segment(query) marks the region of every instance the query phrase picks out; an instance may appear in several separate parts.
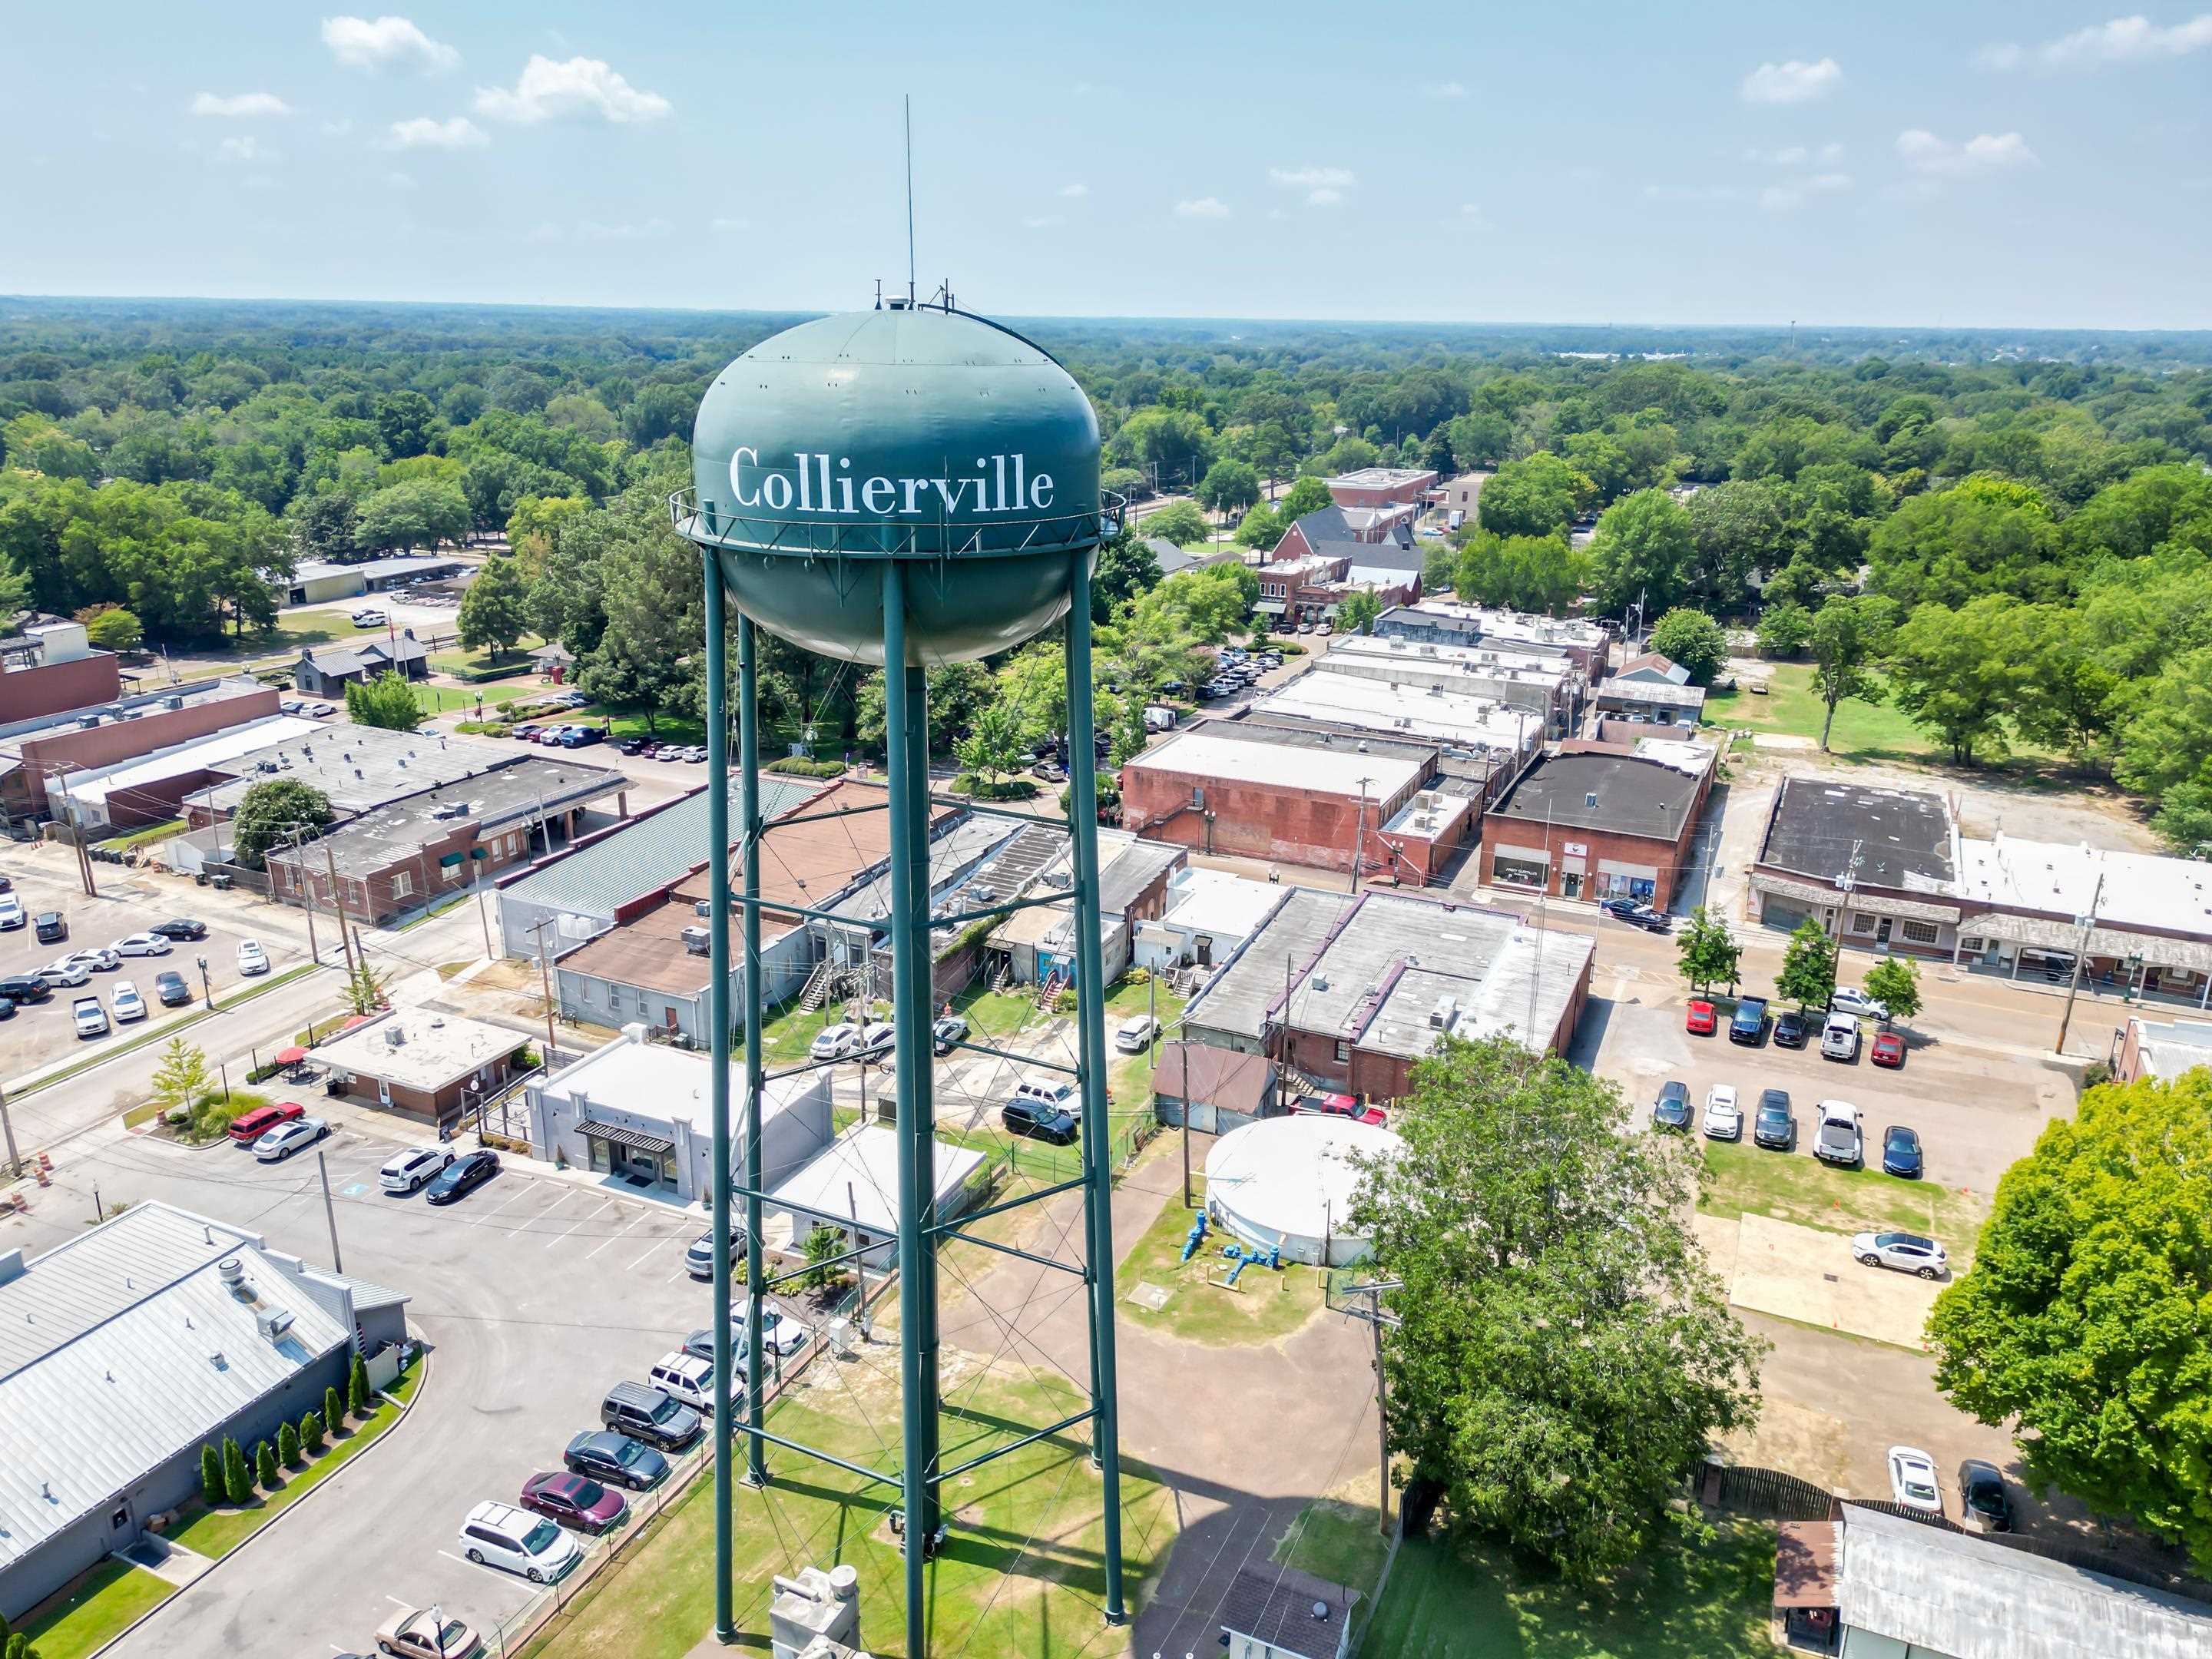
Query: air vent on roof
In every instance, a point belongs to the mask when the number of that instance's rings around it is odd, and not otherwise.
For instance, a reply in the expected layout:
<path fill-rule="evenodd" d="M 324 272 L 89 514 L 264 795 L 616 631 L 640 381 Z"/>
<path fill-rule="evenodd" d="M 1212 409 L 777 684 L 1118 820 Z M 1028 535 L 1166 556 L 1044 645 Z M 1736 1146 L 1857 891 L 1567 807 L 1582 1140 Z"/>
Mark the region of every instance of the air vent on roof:
<path fill-rule="evenodd" d="M 1595 809 L 1598 803 L 1597 793 L 1594 792 L 1586 793 L 1585 800 L 1586 807 Z"/>
<path fill-rule="evenodd" d="M 236 1257 L 226 1257 L 217 1264 L 218 1278 L 227 1286 L 236 1288 L 245 1281 L 245 1269 L 242 1259 Z"/>
<path fill-rule="evenodd" d="M 383 1034 L 385 1041 L 389 1048 L 397 1048 L 404 1045 L 405 1036 L 404 1030 L 397 1025 L 386 1027 Z"/>
<path fill-rule="evenodd" d="M 257 1328 L 264 1339 L 274 1343 L 280 1342 L 291 1329 L 295 1316 L 289 1310 L 271 1306 L 261 1310 L 257 1315 Z"/>

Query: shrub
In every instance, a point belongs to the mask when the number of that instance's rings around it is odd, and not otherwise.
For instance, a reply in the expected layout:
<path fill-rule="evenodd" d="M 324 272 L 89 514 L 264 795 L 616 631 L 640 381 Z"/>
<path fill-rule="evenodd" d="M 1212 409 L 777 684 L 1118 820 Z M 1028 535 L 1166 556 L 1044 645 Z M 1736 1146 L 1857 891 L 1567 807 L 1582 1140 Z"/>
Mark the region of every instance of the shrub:
<path fill-rule="evenodd" d="M 298 1431 L 301 1450 L 308 1458 L 319 1455 L 324 1449 L 326 1438 L 323 1418 L 311 1409 L 302 1416 Z"/>
<path fill-rule="evenodd" d="M 260 1486 L 266 1491 L 275 1491 L 279 1477 L 279 1469 L 276 1456 L 269 1442 L 265 1439 L 257 1443 L 253 1461 L 256 1477 Z"/>
<path fill-rule="evenodd" d="M 523 1072 L 535 1069 L 542 1064 L 542 1058 L 533 1048 L 525 1047 L 514 1054 L 512 1064 L 515 1071 Z"/>
<path fill-rule="evenodd" d="M 294 1425 L 288 1422 L 280 1425 L 276 1449 L 277 1462 L 286 1467 L 295 1466 L 300 1462 L 301 1445 L 299 1431 Z"/>
<path fill-rule="evenodd" d="M 334 1385 L 327 1387 L 325 1391 L 323 1420 L 326 1429 L 333 1431 L 343 1425 L 345 1419 L 344 1401 L 339 1389 Z"/>
<path fill-rule="evenodd" d="M 828 778 L 842 775 L 847 769 L 842 761 L 816 760 L 800 757 L 787 757 L 766 763 L 762 769 L 768 772 L 818 778 Z"/>
<path fill-rule="evenodd" d="M 225 1495 L 231 1504 L 244 1504 L 252 1498 L 253 1487 L 252 1475 L 242 1450 L 235 1438 L 227 1437 L 222 1443 L 222 1455 Z"/>
<path fill-rule="evenodd" d="M 482 734 L 490 738 L 503 738 L 510 736 L 511 726 L 507 720 L 485 721 L 481 729 Z"/>
<path fill-rule="evenodd" d="M 349 1377 L 349 1407 L 356 1415 L 365 1414 L 368 1410 L 371 1395 L 368 1379 L 364 1360 L 357 1352 L 353 1358 Z"/>
<path fill-rule="evenodd" d="M 226 1493 L 222 1455 L 213 1442 L 203 1444 L 200 1462 L 200 1474 L 203 1501 L 211 1508 L 222 1502 Z"/>
<path fill-rule="evenodd" d="M 1074 987 L 1063 988 L 1054 994 L 1054 1011 L 1062 1013 L 1074 1012 L 1079 1006 L 1079 993 Z"/>

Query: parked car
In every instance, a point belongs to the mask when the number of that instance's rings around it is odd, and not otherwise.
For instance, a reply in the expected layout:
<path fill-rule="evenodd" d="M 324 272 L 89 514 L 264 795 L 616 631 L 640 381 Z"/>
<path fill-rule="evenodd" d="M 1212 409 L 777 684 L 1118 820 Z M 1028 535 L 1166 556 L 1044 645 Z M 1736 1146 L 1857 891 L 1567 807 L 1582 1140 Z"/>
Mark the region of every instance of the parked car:
<path fill-rule="evenodd" d="M 118 968 L 123 958 L 112 948 L 94 946 L 71 952 L 61 960 L 80 962 L 91 972 L 110 972 Z"/>
<path fill-rule="evenodd" d="M 1034 1102 L 1018 1098 L 1007 1102 L 1001 1109 L 1001 1123 L 1009 1133 L 1060 1146 L 1073 1145 L 1080 1133 L 1078 1120 L 1066 1110 L 1047 1107 Z"/>
<path fill-rule="evenodd" d="M 496 1566 L 540 1583 L 557 1581 L 582 1559 L 582 1550 L 574 1539 L 552 1522 L 509 1505 L 485 1501 L 471 1509 L 459 1533 L 462 1553 L 472 1563 Z"/>
<path fill-rule="evenodd" d="M 12 1019 L 15 1015 L 17 1005 L 3 994 L 0 994 L 0 1021 Z"/>
<path fill-rule="evenodd" d="M 1940 1516 L 1942 1513 L 1942 1504 L 1935 1463 L 1927 1452 L 1913 1448 L 1895 1445 L 1887 1451 L 1887 1465 L 1894 1502 L 1923 1513 Z"/>
<path fill-rule="evenodd" d="M 27 919 L 18 896 L 9 894 L 0 895 L 0 931 L 9 931 L 20 929 L 27 926 Z"/>
<path fill-rule="evenodd" d="M 534 743 L 543 728 L 541 724 L 535 722 L 526 722 L 511 726 L 508 734 L 511 738 L 526 743 Z"/>
<path fill-rule="evenodd" d="M 1068 774 L 1058 763 L 1045 759 L 1030 769 L 1030 775 L 1041 781 L 1048 783 L 1060 783 L 1066 781 Z"/>
<path fill-rule="evenodd" d="M 1779 1089 L 1763 1090 L 1754 1119 L 1753 1133 L 1755 1146 L 1789 1152 L 1794 1147 L 1796 1128 L 1789 1094 Z"/>
<path fill-rule="evenodd" d="M 148 1011 L 143 998 L 131 981 L 119 979 L 112 986 L 109 996 L 110 1011 L 117 1023 L 125 1023 L 146 1018 Z"/>
<path fill-rule="evenodd" d="M 1881 1166 L 1885 1173 L 1907 1179 L 1918 1179 L 1923 1173 L 1923 1149 L 1917 1132 L 1909 1127 L 1892 1125 L 1884 1130 Z"/>
<path fill-rule="evenodd" d="M 698 1437 L 704 1425 L 702 1413 L 674 1399 L 662 1389 L 641 1383 L 624 1382 L 613 1386 L 602 1401 L 602 1426 L 664 1450 L 682 1449 Z"/>
<path fill-rule="evenodd" d="M 271 1128 L 252 1144 L 256 1160 L 265 1163 L 283 1162 L 297 1152 L 314 1144 L 329 1133 L 328 1122 L 319 1116 L 304 1116 Z"/>
<path fill-rule="evenodd" d="M 82 1040 L 106 1036 L 111 1029 L 108 1016 L 96 996 L 77 998 L 72 1004 L 72 1015 L 77 1036 Z"/>
<path fill-rule="evenodd" d="M 896 1029 L 890 1022 L 874 1021 L 867 1024 L 862 1030 L 859 1054 L 865 1060 L 878 1058 L 891 1053 L 896 1042 Z"/>
<path fill-rule="evenodd" d="M 64 941 L 68 938 L 68 927 L 64 916 L 59 912 L 46 912 L 36 915 L 33 924 L 36 939 L 40 943 L 48 944 Z"/>
<path fill-rule="evenodd" d="M 763 1315 L 763 1342 L 764 1349 L 774 1354 L 788 1355 L 803 1347 L 812 1334 L 810 1327 L 772 1308 L 766 1308 Z M 733 1352 L 740 1371 L 746 1366 L 747 1336 L 743 1297 L 732 1304 Z M 713 1330 L 702 1328 L 691 1333 L 685 1344 L 685 1352 L 709 1360 L 713 1359 Z"/>
<path fill-rule="evenodd" d="M 1340 1091 L 1301 1097 L 1292 1109 L 1297 1112 L 1341 1116 L 1373 1127 L 1384 1127 L 1388 1121 L 1388 1113 L 1383 1108 L 1363 1103 L 1351 1094 Z"/>
<path fill-rule="evenodd" d="M 1710 1035 L 1716 1031 L 1717 1021 L 1717 1011 L 1712 1002 L 1696 999 L 1688 1004 L 1686 1017 L 1686 1029 L 1690 1034 Z"/>
<path fill-rule="evenodd" d="M 376 1639 L 377 1650 L 389 1659 L 472 1659 L 484 1649 L 482 1638 L 464 1620 L 448 1616 L 440 1608 L 404 1608 L 380 1628 Z"/>
<path fill-rule="evenodd" d="M 1985 1531 L 2008 1533 L 2014 1529 L 2014 1511 L 2002 1474 L 1996 1465 L 1983 1460 L 1966 1459 L 1959 1466 L 1958 1482 L 1964 1516 L 1979 1522 Z"/>
<path fill-rule="evenodd" d="M 1647 907 L 1633 898 L 1616 896 L 1601 901 L 1600 906 L 1601 910 L 1623 921 L 1631 921 L 1638 911 Z"/>
<path fill-rule="evenodd" d="M 118 957 L 158 957 L 170 954 L 173 947 L 169 939 L 159 933 L 150 930 L 144 933 L 132 934 L 116 940 L 110 948 Z"/>
<path fill-rule="evenodd" d="M 1146 1052 L 1159 1031 L 1159 1022 L 1155 1017 L 1146 1015 L 1134 1017 L 1121 1023 L 1115 1033 L 1115 1045 L 1121 1053 L 1133 1054 Z"/>
<path fill-rule="evenodd" d="M 241 939 L 237 948 L 237 958 L 240 974 L 245 976 L 254 976 L 268 973 L 270 966 L 269 959 L 262 945 L 254 939 Z"/>
<path fill-rule="evenodd" d="M 687 1249 L 685 1257 L 686 1271 L 692 1278 L 704 1281 L 713 1277 L 716 1258 L 715 1235 L 710 1231 L 694 1240 Z M 733 1264 L 744 1260 L 746 1243 L 742 1226 L 733 1219 L 727 1243 L 727 1255 Z"/>
<path fill-rule="evenodd" d="M 862 1040 L 862 1027 L 849 1022 L 842 1022 L 825 1028 L 818 1033 L 809 1047 L 809 1059 L 817 1062 L 838 1060 L 848 1058 L 860 1052 Z"/>
<path fill-rule="evenodd" d="M 1822 1026 L 1820 1049 L 1823 1058 L 1847 1064 L 1855 1063 L 1859 1048 L 1860 1031 L 1856 1018 L 1848 1013 L 1831 1012 Z"/>
<path fill-rule="evenodd" d="M 620 1523 L 628 1513 L 628 1504 L 621 1495 L 592 1479 L 571 1473 L 548 1473 L 533 1475 L 523 1486 L 519 1499 L 520 1506 L 559 1525 L 589 1534 L 600 1534 Z"/>
<path fill-rule="evenodd" d="M 1832 992 L 1829 1004 L 1830 1011 L 1865 1016 L 1887 1024 L 1890 1017 L 1886 1005 L 1855 988 L 1838 986 Z"/>
<path fill-rule="evenodd" d="M 703 763 L 708 757 L 708 750 L 703 745 L 694 744 L 688 746 L 683 750 L 682 758 L 686 763 Z"/>
<path fill-rule="evenodd" d="M 969 1023 L 960 1015 L 946 1015 L 937 1019 L 932 1026 L 932 1043 L 933 1054 L 940 1057 L 949 1054 L 957 1044 L 965 1040 L 969 1033 Z"/>
<path fill-rule="evenodd" d="M 1818 1105 L 1819 1121 L 1814 1150 L 1816 1158 L 1826 1162 L 1854 1168 L 1863 1164 L 1863 1133 L 1858 1110 L 1848 1103 L 1826 1099 Z"/>
<path fill-rule="evenodd" d="M 1792 1009 L 1784 1011 L 1775 1017 L 1771 1035 L 1773 1042 L 1778 1046 L 1795 1049 L 1803 1048 L 1808 1037 L 1808 1024 L 1806 1015 L 1802 1010 Z"/>
<path fill-rule="evenodd" d="M 497 1154 L 488 1149 L 479 1149 L 462 1154 L 428 1182 L 424 1190 L 425 1202 L 430 1205 L 441 1206 L 455 1202 L 497 1174 L 501 1167 Z"/>
<path fill-rule="evenodd" d="M 180 974 L 173 970 L 163 970 L 155 975 L 154 988 L 157 999 L 163 1006 L 176 1006 L 188 1004 L 191 1000 L 191 991 Z"/>
<path fill-rule="evenodd" d="M 86 961 L 74 957 L 62 958 L 38 970 L 38 977 L 52 988 L 70 988 L 85 985 L 91 977 L 91 968 Z"/>
<path fill-rule="evenodd" d="M 1045 1111 L 1063 1110 L 1080 1122 L 1083 1114 L 1081 1092 L 1073 1083 L 1039 1082 L 1031 1080 L 1018 1083 L 1012 1092 L 1014 1099 L 1029 1103 Z"/>
<path fill-rule="evenodd" d="M 0 994 L 17 1006 L 42 1003 L 52 999 L 53 987 L 39 974 L 0 976 Z"/>
<path fill-rule="evenodd" d="M 1671 934 L 1674 926 L 1673 917 L 1668 913 L 1644 903 L 1638 903 L 1625 919 L 1648 932 L 1662 934 Z"/>
<path fill-rule="evenodd" d="M 1891 1069 L 1901 1069 L 1905 1064 L 1905 1048 L 1902 1036 L 1894 1031 L 1885 1030 L 1877 1034 L 1869 1047 L 1869 1058 L 1874 1065 Z"/>
<path fill-rule="evenodd" d="M 174 941 L 193 941 L 205 939 L 208 931 L 205 924 L 194 919 L 179 917 L 169 919 L 154 925 L 149 931 Z"/>
<path fill-rule="evenodd" d="M 1854 1235 L 1851 1243 L 1852 1255 L 1862 1265 L 1911 1273 L 1923 1280 L 1942 1278 L 1948 1270 L 1948 1255 L 1939 1243 L 1925 1236 L 1899 1231 L 1869 1231 Z"/>
<path fill-rule="evenodd" d="M 1765 998 L 1745 997 L 1740 1000 L 1731 1017 L 1729 1036 L 1732 1042 L 1755 1047 L 1759 1045 L 1766 1036 L 1768 1004 Z"/>
<path fill-rule="evenodd" d="M 379 1185 L 387 1194 L 411 1194 L 455 1162 L 455 1153 L 448 1147 L 411 1147 L 395 1155 L 379 1168 Z"/>
<path fill-rule="evenodd" d="M 251 1108 L 234 1119 L 228 1132 L 230 1139 L 240 1144 L 252 1145 L 270 1131 L 283 1124 L 295 1121 L 304 1115 L 304 1107 L 297 1102 L 280 1102 Z"/>
<path fill-rule="evenodd" d="M 562 1461 L 568 1472 L 636 1491 L 648 1490 L 665 1478 L 670 1467 L 665 1455 L 626 1434 L 604 1430 L 578 1433 L 567 1445 Z"/>
<path fill-rule="evenodd" d="M 618 746 L 618 752 L 625 756 L 638 756 L 643 754 L 648 746 L 645 738 L 633 737 L 623 740 Z"/>
<path fill-rule="evenodd" d="M 1732 1085 L 1717 1084 L 1709 1090 L 1705 1104 L 1702 1129 L 1705 1138 L 1736 1141 L 1741 1139 L 1743 1118 L 1735 1088 Z"/>
<path fill-rule="evenodd" d="M 712 1361 L 678 1349 L 665 1354 L 649 1369 L 647 1383 L 704 1413 L 712 1409 L 714 1378 Z"/>
<path fill-rule="evenodd" d="M 362 608 L 351 613 L 350 620 L 357 627 L 378 627 L 386 625 L 388 619 L 386 611 L 374 608 Z"/>
<path fill-rule="evenodd" d="M 1691 1098 L 1686 1085 L 1677 1080 L 1668 1080 L 1662 1085 L 1652 1109 L 1654 1127 L 1660 1129 L 1687 1131 L 1692 1119 Z"/>
<path fill-rule="evenodd" d="M 560 739 L 562 746 L 572 748 L 586 746 L 604 742 L 605 734 L 602 728 L 579 725 L 568 726 Z"/>

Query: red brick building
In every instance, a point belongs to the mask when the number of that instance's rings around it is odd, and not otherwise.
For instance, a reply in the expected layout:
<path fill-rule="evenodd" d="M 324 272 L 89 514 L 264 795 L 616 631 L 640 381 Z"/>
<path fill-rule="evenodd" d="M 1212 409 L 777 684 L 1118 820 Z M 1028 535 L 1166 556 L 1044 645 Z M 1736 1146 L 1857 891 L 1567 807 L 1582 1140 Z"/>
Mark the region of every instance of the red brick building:
<path fill-rule="evenodd" d="M 0 743 L 20 764 L 0 775 L 0 808 L 9 817 L 41 817 L 48 811 L 46 783 L 51 777 L 112 766 L 277 714 L 281 692 L 247 680 L 193 683 L 119 702 L 99 702 L 97 723 L 87 726 L 94 713 L 53 720 L 25 732 L 0 738 Z M 175 799 L 145 802 L 153 821 L 173 814 Z"/>
<path fill-rule="evenodd" d="M 1715 750 L 1663 758 L 1620 746 L 1570 740 L 1536 760 L 1483 816 L 1482 878 L 1486 884 L 1544 892 L 1566 899 L 1628 898 L 1666 909 L 1692 860 L 1692 847 L 1711 782 Z M 1688 750 L 1694 745 L 1674 744 L 1669 749 Z"/>
<path fill-rule="evenodd" d="M 1372 508 L 1392 505 L 1413 507 L 1417 512 L 1440 483 L 1440 475 L 1433 470 L 1374 466 L 1334 477 L 1326 481 L 1333 501 L 1341 508 Z"/>

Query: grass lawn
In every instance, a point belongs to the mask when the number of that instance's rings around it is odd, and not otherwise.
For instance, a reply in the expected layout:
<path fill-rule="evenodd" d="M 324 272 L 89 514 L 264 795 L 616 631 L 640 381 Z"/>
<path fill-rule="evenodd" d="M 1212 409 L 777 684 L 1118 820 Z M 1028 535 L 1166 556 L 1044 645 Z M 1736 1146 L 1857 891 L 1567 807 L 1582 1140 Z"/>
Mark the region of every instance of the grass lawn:
<path fill-rule="evenodd" d="M 536 665 L 528 653 L 546 641 L 534 635 L 526 635 L 514 647 L 501 651 L 495 658 L 489 646 L 472 650 L 456 648 L 431 655 L 428 665 L 433 672 L 461 675 L 498 672 L 506 677 L 536 672 Z"/>
<path fill-rule="evenodd" d="M 1990 1206 L 1989 1194 L 1970 1194 L 1928 1181 L 1908 1181 L 1882 1174 L 1878 1167 L 1880 1125 L 1868 1126 L 1868 1152 L 1875 1165 L 1853 1170 L 1828 1165 L 1801 1152 L 1786 1153 L 1746 1146 L 1702 1140 L 1701 1152 L 1713 1178 L 1699 1205 L 1707 1213 L 1730 1218 L 1749 1212 L 1843 1234 L 1887 1227 L 1931 1233 L 1943 1240 L 1962 1273 Z M 1811 1124 L 1801 1121 L 1800 1139 L 1811 1133 Z"/>
<path fill-rule="evenodd" d="M 929 1652 L 978 1659 L 1064 1659 L 1121 1653 L 1127 1638 L 1101 1621 L 1099 1488 L 1079 1432 L 1037 1442 L 955 1480 L 945 1489 L 950 1537 L 928 1571 Z M 895 1492 L 793 1452 L 770 1449 L 771 1486 L 738 1494 L 733 1550 L 741 1644 L 764 1652 L 771 1574 L 848 1563 L 858 1569 L 868 1651 L 885 1657 L 906 1655 L 902 1559 L 884 1521 Z M 712 1483 L 702 1479 L 526 1653 L 550 1659 L 682 1659 L 710 1628 L 713 1601 Z M 895 1437 L 898 1407 L 888 1378 L 855 1362 L 827 1362 L 856 1374 L 799 1389 L 770 1412 L 774 1431 L 870 1468 L 895 1466 L 877 1437 Z M 1022 1429 L 1055 1421 L 1081 1403 L 1064 1381 L 1020 1381 L 1001 1370 L 957 1384 L 942 1419 L 942 1452 L 949 1466 L 1012 1441 Z M 1168 1492 L 1139 1466 L 1123 1465 L 1125 1587 L 1131 1606 L 1172 1541 L 1174 1521 Z M 959 1374 L 963 1358 L 947 1351 L 947 1376 Z"/>
<path fill-rule="evenodd" d="M 426 713 L 436 714 L 457 711 L 474 711 L 480 699 L 485 709 L 540 694 L 553 688 L 538 686 L 534 682 L 526 685 L 500 684 L 465 687 L 444 686 L 419 682 L 415 687 L 419 702 Z"/>
<path fill-rule="evenodd" d="M 179 818 L 145 827 L 128 834 L 99 842 L 99 846 L 119 853 L 126 852 L 136 847 L 167 839 L 183 833 L 185 828 L 185 820 Z"/>
<path fill-rule="evenodd" d="M 219 1559 L 231 1551 L 368 1447 L 399 1419 L 400 1404 L 386 1399 L 367 1420 L 333 1437 L 323 1455 L 303 1469 L 289 1474 L 277 1491 L 240 1508 L 208 1509 L 196 1502 L 186 1511 L 191 1517 L 169 1534 L 173 1541 L 200 1554 Z M 419 1366 L 403 1374 L 387 1392 L 402 1403 L 410 1395 L 419 1375 Z"/>
<path fill-rule="evenodd" d="M 1372 1596 L 1388 1553 L 1388 1541 L 1380 1532 L 1375 1507 L 1322 1498 L 1308 1505 L 1292 1528 L 1274 1546 L 1271 1559 L 1327 1582 L 1356 1589 L 1364 1596 Z"/>
<path fill-rule="evenodd" d="M 1777 1653 L 1767 1630 L 1773 1581 L 1774 1532 L 1763 1523 L 1725 1523 L 1710 1543 L 1669 1539 L 1611 1584 L 1585 1589 L 1565 1584 L 1499 1548 L 1435 1537 L 1410 1540 L 1401 1547 L 1386 1590 L 1360 1650 L 1361 1659 L 1741 1659 Z"/>
<path fill-rule="evenodd" d="M 1266 1343 L 1280 1339 L 1302 1327 L 1322 1305 L 1322 1285 L 1313 1267 L 1291 1264 L 1277 1272 L 1259 1265 L 1245 1267 L 1233 1288 L 1218 1282 L 1233 1265 L 1221 1255 L 1229 1236 L 1212 1229 L 1188 1264 L 1178 1261 L 1198 1210 L 1188 1211 L 1172 1199 L 1126 1255 L 1116 1279 L 1120 1315 L 1132 1322 L 1212 1346 Z M 1129 1298 L 1140 1285 L 1164 1287 L 1168 1300 L 1158 1311 Z M 1203 1182 L 1194 1174 L 1194 1201 L 1203 1206 Z"/>
<path fill-rule="evenodd" d="M 617 742 L 634 737 L 648 738 L 654 741 L 691 745 L 706 744 L 707 735 L 702 723 L 658 714 L 649 721 L 644 712 L 627 713 L 606 710 L 611 720 L 610 738 Z"/>
<path fill-rule="evenodd" d="M 1771 663 L 1771 691 L 1763 696 L 1745 690 L 1707 695 L 1705 720 L 1710 725 L 1819 739 L 1826 709 L 1812 686 L 1813 668 L 1808 663 Z M 1948 759 L 1948 755 L 1893 706 L 1847 699 L 1838 706 L 1831 741 L 1832 753 L 1839 758 L 1889 762 L 1936 762 Z"/>
<path fill-rule="evenodd" d="M 176 1593 L 176 1588 L 151 1572 L 111 1558 L 100 1562 L 15 1622 L 14 1630 L 27 1636 L 40 1659 L 80 1659 L 98 1650 L 143 1614 Z"/>
<path fill-rule="evenodd" d="M 763 1063 L 769 1066 L 793 1064 L 807 1060 L 812 1040 L 824 1030 L 848 1018 L 848 1003 L 836 1000 L 811 1012 L 793 1012 L 763 1020 Z M 872 1004 L 871 1019 L 889 1019 L 889 1004 L 879 1001 Z M 742 1036 L 735 1048 L 742 1053 Z"/>

